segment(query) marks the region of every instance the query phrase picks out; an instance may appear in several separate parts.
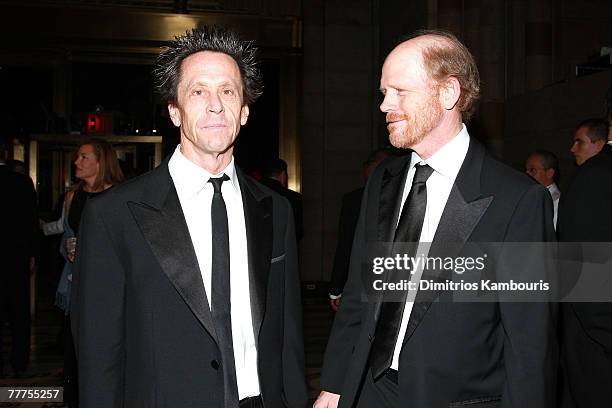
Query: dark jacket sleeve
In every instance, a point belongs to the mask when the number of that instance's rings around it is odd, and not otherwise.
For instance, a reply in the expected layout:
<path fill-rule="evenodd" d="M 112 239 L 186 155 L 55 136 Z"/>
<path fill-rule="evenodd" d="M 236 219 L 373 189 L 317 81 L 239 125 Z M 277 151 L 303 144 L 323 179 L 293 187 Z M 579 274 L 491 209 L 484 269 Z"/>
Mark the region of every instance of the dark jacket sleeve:
<path fill-rule="evenodd" d="M 6 218 L 4 219 L 3 230 L 9 234 L 11 238 L 5 245 L 7 250 L 11 255 L 28 256 L 32 257 L 37 255 L 38 251 L 38 223 L 37 198 L 32 181 L 29 177 L 3 169 L 6 174 L 2 179 L 3 189 L 8 196 L 3 198 L 4 202 L 0 206 Z"/>
<path fill-rule="evenodd" d="M 562 194 L 559 206 L 559 240 L 565 242 L 583 243 L 588 242 L 612 242 L 612 183 L 612 158 L 608 150 L 607 155 L 602 153 L 590 159 L 579 168 L 575 177 L 566 193 Z M 612 303 L 594 302 L 584 302 L 565 305 L 567 311 L 574 314 L 587 337 L 600 348 L 602 357 L 607 359 L 612 366 Z M 580 246 L 569 246 L 572 250 L 577 251 Z M 573 282 L 578 279 L 580 275 L 578 270 Z"/>
<path fill-rule="evenodd" d="M 605 161 L 612 162 L 612 158 L 604 156 L 600 157 L 596 156 L 583 164 L 583 168 L 579 168 L 576 175 L 567 191 L 561 195 L 559 206 L 558 223 L 558 233 L 560 241 L 569 242 L 612 242 L 612 186 L 610 182 L 612 178 L 612 164 Z"/>
<path fill-rule="evenodd" d="M 504 362 L 506 373 L 506 381 L 502 397 L 501 408 L 530 407 L 536 408 L 555 407 L 556 374 L 558 365 L 558 347 L 556 338 L 557 306 L 554 302 L 523 303 L 509 300 L 500 301 L 499 305 L 504 333 Z M 556 240 L 552 223 L 553 206 L 549 193 L 538 185 L 533 185 L 526 191 L 515 209 L 507 229 L 504 241 L 508 243 L 526 243 L 533 242 L 535 247 L 542 243 Z M 532 259 L 524 259 L 520 262 L 532 262 L 545 267 L 555 266 L 547 263 L 537 256 Z M 554 270 L 539 270 L 543 277 L 553 274 Z M 530 265 L 532 271 L 537 269 Z M 508 280 L 508 276 L 501 278 Z"/>
<path fill-rule="evenodd" d="M 284 397 L 288 408 L 304 408 L 308 401 L 307 389 L 305 379 L 304 345 L 303 341 L 301 299 L 299 275 L 298 270 L 296 237 L 294 230 L 294 223 L 291 211 L 287 211 L 287 226 L 284 239 L 286 251 L 285 262 L 286 266 L 284 284 L 283 348 L 282 352 Z"/>
<path fill-rule="evenodd" d="M 75 266 L 73 274 L 73 285 L 71 301 L 71 320 L 78 362 L 80 406 L 85 408 L 100 407 L 123 407 L 125 343 L 124 315 L 125 311 L 125 274 L 116 249 L 114 233 L 109 230 L 97 205 L 99 201 L 89 200 L 81 221 L 81 226 L 77 240 L 78 244 Z"/>
<path fill-rule="evenodd" d="M 353 249 L 348 270 L 348 276 L 343 293 L 342 304 L 335 317 L 325 353 L 320 383 L 322 390 L 334 393 L 340 394 L 351 362 L 353 352 L 360 335 L 363 314 L 367 305 L 362 298 L 364 290 L 360 272 L 360 257 L 355 255 L 362 252 L 366 246 L 366 232 L 365 213 L 366 199 L 362 199 L 353 244 Z M 368 186 L 363 193 L 364 198 L 368 197 Z"/>
<path fill-rule="evenodd" d="M 294 192 L 295 198 L 291 203 L 293 210 L 295 223 L 294 228 L 295 226 L 295 233 L 298 243 L 302 239 L 304 235 L 303 214 L 303 199 L 301 194 Z"/>
<path fill-rule="evenodd" d="M 363 192 L 363 188 L 358 190 L 348 193 L 343 197 L 339 220 L 338 234 L 338 238 L 331 277 L 329 294 L 337 296 L 342 294 L 347 280 L 352 246 L 359 214 Z"/>

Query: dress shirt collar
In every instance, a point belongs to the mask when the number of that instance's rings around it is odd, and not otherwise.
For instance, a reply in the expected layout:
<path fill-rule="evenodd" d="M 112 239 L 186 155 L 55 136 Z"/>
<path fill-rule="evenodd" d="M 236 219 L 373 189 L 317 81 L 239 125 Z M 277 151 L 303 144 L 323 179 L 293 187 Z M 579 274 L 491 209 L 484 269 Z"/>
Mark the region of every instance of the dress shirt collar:
<path fill-rule="evenodd" d="M 612 140 L 610 140 L 606 143 L 611 146 L 612 146 Z"/>
<path fill-rule="evenodd" d="M 551 195 L 552 196 L 554 197 L 556 194 L 560 194 L 560 191 L 556 183 L 552 183 L 546 187 Z"/>
<path fill-rule="evenodd" d="M 411 167 L 420 162 L 428 164 L 436 172 L 447 178 L 454 180 L 458 173 L 464 160 L 468 150 L 470 141 L 468 132 L 464 124 L 462 124 L 462 129 L 457 135 L 425 161 L 415 152 L 412 153 L 411 162 Z"/>
<path fill-rule="evenodd" d="M 233 156 L 227 167 L 217 174 L 214 175 L 194 163 L 184 156 L 180 150 L 180 143 L 176 148 L 168 164 L 177 192 L 187 198 L 193 198 L 204 189 L 211 177 L 219 177 L 224 173 L 228 176 L 232 185 L 237 193 L 241 193 L 235 167 Z"/>

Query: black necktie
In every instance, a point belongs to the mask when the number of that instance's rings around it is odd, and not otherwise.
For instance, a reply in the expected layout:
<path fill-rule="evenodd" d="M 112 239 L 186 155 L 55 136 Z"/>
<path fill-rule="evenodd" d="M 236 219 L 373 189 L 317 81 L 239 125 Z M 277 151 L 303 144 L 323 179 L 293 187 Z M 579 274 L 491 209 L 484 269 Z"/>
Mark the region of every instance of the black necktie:
<path fill-rule="evenodd" d="M 409 194 L 403 206 L 398 225 L 395 231 L 394 242 L 408 243 L 407 255 L 412 258 L 416 253 L 421 233 L 426 209 L 427 198 L 426 182 L 434 170 L 426 164 L 421 166 L 417 165 Z M 391 365 L 394 351 L 398 336 L 405 304 L 406 290 L 403 301 L 385 301 L 382 305 L 370 356 L 370 366 L 375 379 L 382 375 Z M 398 278 L 398 274 L 391 274 L 393 278 Z M 392 282 L 398 279 L 391 279 Z"/>
<path fill-rule="evenodd" d="M 231 321 L 230 274 L 229 233 L 227 212 L 226 207 L 221 191 L 222 183 L 230 178 L 224 174 L 218 178 L 210 178 L 209 182 L 213 184 L 214 192 L 211 208 L 212 232 L 212 250 L 211 309 L 222 359 L 221 366 L 223 371 L 224 385 L 224 407 L 237 408 L 239 403 L 232 338 Z"/>

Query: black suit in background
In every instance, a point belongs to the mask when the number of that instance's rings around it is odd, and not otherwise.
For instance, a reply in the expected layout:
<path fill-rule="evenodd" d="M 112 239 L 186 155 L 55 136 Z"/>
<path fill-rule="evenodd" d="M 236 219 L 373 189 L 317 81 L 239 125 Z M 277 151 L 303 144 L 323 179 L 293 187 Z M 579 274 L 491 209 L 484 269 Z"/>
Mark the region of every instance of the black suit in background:
<path fill-rule="evenodd" d="M 263 184 L 288 200 L 293 210 L 296 238 L 299 243 L 304 234 L 303 219 L 303 200 L 301 194 L 285 187 L 277 180 L 269 177 L 262 177 L 262 179 L 258 181 Z"/>
<path fill-rule="evenodd" d="M 543 303 L 463 303 L 438 302 L 419 294 L 411 313 L 400 357 L 398 374 L 399 406 L 417 408 L 479 407 L 554 408 L 557 355 L 555 336 L 556 311 L 554 305 Z M 532 180 L 492 158 L 479 143 L 471 139 L 468 152 L 450 194 L 429 253 L 430 257 L 451 255 L 445 247 L 446 243 L 489 242 L 537 242 L 554 240 L 551 194 Z M 364 302 L 359 254 L 365 253 L 369 243 L 391 241 L 399 213 L 399 206 L 410 159 L 410 155 L 402 158 L 391 158 L 381 163 L 369 179 L 365 192 L 355 236 L 349 276 L 325 355 L 320 389 L 341 395 L 339 407 L 351 407 L 358 399 L 362 382 L 370 373 L 368 361 L 380 308 L 380 302 Z"/>
<path fill-rule="evenodd" d="M 25 371 L 28 365 L 30 342 L 30 285 L 29 260 L 35 253 L 37 226 L 36 194 L 32 182 L 28 177 L 10 170 L 8 166 L 0 164 L 0 188 L 2 195 L 0 202 L 0 211 L 3 239 L 0 249 L 0 300 L 1 304 L 0 329 L 0 340 L 5 320 L 9 322 L 12 335 L 12 349 L 10 361 L 14 371 L 19 372 Z M 0 344 L 0 372 L 3 364 L 2 353 L 2 344 Z"/>
<path fill-rule="evenodd" d="M 81 225 L 72 299 L 72 315 L 79 369 L 81 407 L 115 407 L 222 408 L 224 399 L 223 371 L 218 364 L 221 358 L 210 309 L 194 249 L 166 161 L 153 171 L 116 187 L 88 203 Z M 243 200 L 247 236 L 250 298 L 258 359 L 258 371 L 262 398 L 266 408 L 305 407 L 307 399 L 304 370 L 299 283 L 292 211 L 286 200 L 236 169 Z"/>
<path fill-rule="evenodd" d="M 563 407 L 605 407 L 612 406 L 612 303 L 584 303 L 562 303 L 561 308 L 561 359 L 564 377 Z M 612 147 L 607 143 L 599 154 L 587 160 L 577 169 L 575 177 L 566 192 L 562 195 L 559 207 L 558 233 L 560 241 L 575 242 L 612 242 Z"/>
<path fill-rule="evenodd" d="M 329 294 L 336 296 L 342 294 L 348 275 L 351 252 L 362 199 L 364 190 L 364 186 L 345 194 L 342 198 L 342 204 L 339 218 L 338 237 L 329 290 Z"/>

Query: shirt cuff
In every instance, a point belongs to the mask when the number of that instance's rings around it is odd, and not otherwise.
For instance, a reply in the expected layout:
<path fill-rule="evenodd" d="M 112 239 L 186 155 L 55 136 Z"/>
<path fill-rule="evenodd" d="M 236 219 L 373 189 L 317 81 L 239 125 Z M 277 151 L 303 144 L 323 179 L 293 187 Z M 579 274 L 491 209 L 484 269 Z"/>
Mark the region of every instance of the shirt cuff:
<path fill-rule="evenodd" d="M 338 294 L 339 295 L 334 295 L 330 293 L 328 295 L 331 300 L 335 300 L 340 298 L 342 297 L 342 293 Z"/>

